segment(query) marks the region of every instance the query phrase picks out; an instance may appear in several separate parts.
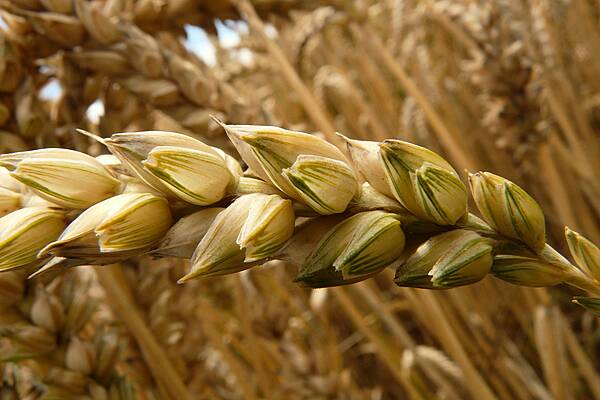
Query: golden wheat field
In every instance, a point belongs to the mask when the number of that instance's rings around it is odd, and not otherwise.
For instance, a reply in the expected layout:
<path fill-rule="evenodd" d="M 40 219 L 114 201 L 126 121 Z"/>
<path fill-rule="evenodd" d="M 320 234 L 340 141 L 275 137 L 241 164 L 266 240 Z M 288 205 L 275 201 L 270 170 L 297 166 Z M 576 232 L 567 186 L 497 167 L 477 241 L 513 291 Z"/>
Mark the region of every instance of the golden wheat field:
<path fill-rule="evenodd" d="M 368 399 L 373 400 L 600 400 L 600 139 L 600 1 L 583 0 L 0 0 L 0 400 Z"/>

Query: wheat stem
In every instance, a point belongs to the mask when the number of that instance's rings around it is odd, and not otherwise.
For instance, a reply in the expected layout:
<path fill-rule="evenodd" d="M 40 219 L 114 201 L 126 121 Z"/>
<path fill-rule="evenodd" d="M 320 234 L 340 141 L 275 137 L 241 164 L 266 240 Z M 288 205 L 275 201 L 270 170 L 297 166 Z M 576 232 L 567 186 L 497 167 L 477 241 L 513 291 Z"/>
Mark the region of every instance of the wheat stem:
<path fill-rule="evenodd" d="M 562 324 L 564 331 L 564 337 L 570 353 L 577 364 L 582 374 L 590 388 L 596 400 L 600 399 L 600 376 L 597 371 L 586 352 L 582 347 L 573 331 L 568 323 L 561 317 Z"/>
<path fill-rule="evenodd" d="M 454 358 L 465 374 L 465 380 L 469 382 L 468 389 L 472 394 L 473 398 L 485 400 L 493 400 L 497 398 L 486 382 L 480 375 L 476 368 L 471 361 L 468 355 L 448 321 L 445 314 L 436 300 L 433 293 L 427 291 L 419 292 L 419 297 L 427 307 L 431 316 L 438 324 L 439 339 L 450 355 Z M 440 334 L 444 332 L 447 334 Z"/>
<path fill-rule="evenodd" d="M 353 24 L 351 28 L 356 38 L 362 38 L 367 45 L 362 47 L 372 48 L 371 54 L 380 59 L 380 60 L 396 78 L 410 96 L 412 96 L 423 110 L 430 124 L 437 134 L 440 141 L 447 149 L 450 156 L 458 166 L 458 170 L 475 170 L 478 164 L 472 156 L 464 151 L 457 143 L 459 142 L 457 133 L 450 130 L 434 107 L 424 94 L 410 77 L 396 61 L 383 44 L 377 35 L 368 27 L 360 28 Z"/>
<path fill-rule="evenodd" d="M 186 388 L 171 362 L 144 322 L 134 303 L 133 298 L 120 266 L 116 264 L 111 266 L 103 266 L 95 269 L 96 274 L 107 294 L 107 299 L 122 320 L 135 338 L 154 377 L 168 392 L 172 400 L 192 400 L 193 398 Z"/>
<path fill-rule="evenodd" d="M 237 5 L 240 10 L 245 16 L 252 29 L 257 32 L 259 36 L 274 60 L 279 67 L 284 78 L 295 93 L 299 95 L 306 112 L 326 138 L 333 143 L 337 143 L 338 139 L 335 134 L 336 130 L 331 121 L 331 117 L 327 115 L 325 111 L 318 106 L 318 101 L 302 81 L 277 43 L 266 34 L 264 25 L 251 3 L 246 0 L 238 0 Z"/>
<path fill-rule="evenodd" d="M 399 367 L 400 361 L 393 348 L 368 325 L 352 300 L 349 294 L 346 293 L 346 288 L 335 288 L 332 291 L 337 300 L 352 320 L 355 326 L 378 348 L 378 352 L 396 379 L 408 393 L 411 399 L 420 399 L 422 396 L 413 385 L 413 384 L 406 376 Z"/>

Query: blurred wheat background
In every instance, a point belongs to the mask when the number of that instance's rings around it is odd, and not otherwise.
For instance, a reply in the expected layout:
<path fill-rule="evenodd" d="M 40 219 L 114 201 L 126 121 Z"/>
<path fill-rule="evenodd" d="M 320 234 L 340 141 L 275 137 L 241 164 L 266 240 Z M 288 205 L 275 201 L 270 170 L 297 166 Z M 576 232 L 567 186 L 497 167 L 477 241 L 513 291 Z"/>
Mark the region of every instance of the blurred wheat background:
<path fill-rule="evenodd" d="M 427 146 L 445 156 L 460 171 L 489 170 L 520 184 L 540 202 L 546 214 L 549 243 L 563 251 L 562 228 L 565 224 L 599 243 L 600 235 L 600 3 L 595 0 L 437 0 L 333 1 L 259 0 L 0 0 L 0 153 L 44 147 L 66 147 L 98 155 L 106 150 L 74 131 L 80 127 L 104 137 L 120 131 L 165 130 L 185 133 L 234 152 L 211 114 L 229 123 L 274 125 L 310 132 L 335 141 L 335 131 L 360 139 L 398 138 Z M 353 286 L 308 291 L 293 284 L 294 269 L 276 261 L 239 274 L 176 285 L 186 266 L 180 261 L 157 261 L 144 257 L 116 267 L 81 267 L 52 280 L 30 281 L 18 272 L 0 275 L 0 399 L 7 399 L 476 399 L 600 399 L 600 325 L 595 317 L 569 302 L 576 290 L 563 287 L 544 289 L 521 288 L 490 278 L 470 287 L 436 292 L 395 287 L 388 272 Z M 121 281 L 109 283 L 101 268 L 116 268 Z M 115 283 L 128 296 L 111 296 Z"/>

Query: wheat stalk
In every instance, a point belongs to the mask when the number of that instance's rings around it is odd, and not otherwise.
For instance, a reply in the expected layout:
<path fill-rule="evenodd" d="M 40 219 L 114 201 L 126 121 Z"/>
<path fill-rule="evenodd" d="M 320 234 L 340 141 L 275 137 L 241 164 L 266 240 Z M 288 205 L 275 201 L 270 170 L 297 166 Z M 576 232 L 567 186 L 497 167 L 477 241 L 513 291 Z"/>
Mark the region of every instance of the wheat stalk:
<path fill-rule="evenodd" d="M 566 236 L 576 267 L 545 242 L 544 214 L 534 199 L 514 183 L 486 171 L 469 174 L 469 187 L 483 220 L 467 211 L 467 190 L 454 169 L 442 157 L 425 148 L 397 140 L 374 142 L 353 140 L 340 136 L 347 144 L 347 154 L 317 136 L 266 126 L 222 125 L 248 168 L 244 173 L 234 158 L 191 137 L 171 132 L 120 133 L 102 141 L 114 157 L 109 161 L 110 169 L 92 157 L 74 151 L 50 149 L 0 155 L 0 164 L 47 204 L 16 210 L 0 219 L 3 228 L 0 238 L 0 264 L 2 271 L 23 267 L 38 268 L 31 276 L 79 265 L 112 263 L 147 253 L 162 256 L 191 258 L 191 270 L 179 281 L 237 272 L 274 259 L 283 259 L 301 266 L 296 281 L 308 287 L 338 286 L 365 280 L 390 265 L 397 268 L 395 281 L 398 285 L 435 289 L 446 289 L 477 282 L 490 273 L 503 280 L 524 286 L 547 286 L 566 283 L 599 296 L 600 250 L 588 240 L 567 228 Z M 597 313 L 597 300 L 580 296 L 575 301 Z"/>

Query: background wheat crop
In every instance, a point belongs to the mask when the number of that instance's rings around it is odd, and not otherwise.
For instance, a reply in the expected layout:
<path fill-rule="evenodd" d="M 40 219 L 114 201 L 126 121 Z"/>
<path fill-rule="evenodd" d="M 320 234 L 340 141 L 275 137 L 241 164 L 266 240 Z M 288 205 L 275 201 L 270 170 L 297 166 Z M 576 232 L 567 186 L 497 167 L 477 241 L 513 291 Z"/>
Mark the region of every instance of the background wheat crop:
<path fill-rule="evenodd" d="M 447 399 L 600 400 L 600 326 L 594 310 L 599 311 L 600 223 L 600 3 L 593 0 L 386 0 L 380 1 L 308 0 L 0 0 L 0 267 L 0 336 L 0 399 Z M 262 147 L 265 125 L 311 134 Z M 190 166 L 191 159 L 202 164 L 201 173 L 182 186 L 166 169 Z M 367 268 L 353 256 L 348 243 L 384 258 Z M 36 184 L 64 177 L 64 171 L 79 171 L 63 186 L 42 187 Z M 336 184 L 309 186 L 322 167 Z M 336 257 L 318 240 L 333 232 Z M 447 184 L 437 194 L 405 188 L 434 188 L 438 178 Z M 380 236 L 379 247 L 359 241 L 374 232 Z M 498 198 L 508 193 L 515 200 L 502 210 Z M 133 237 L 140 241 L 124 250 L 119 239 Z M 57 238 L 66 228 L 86 235 Z M 94 227 L 73 228 L 74 221 L 92 221 Z M 455 261 L 465 254 L 479 256 L 461 264 Z M 321 259 L 340 268 L 323 271 Z M 505 216 L 525 216 L 518 222 L 506 223 Z M 439 250 L 454 257 L 439 263 Z M 225 239 L 235 250 L 229 260 Z"/>

